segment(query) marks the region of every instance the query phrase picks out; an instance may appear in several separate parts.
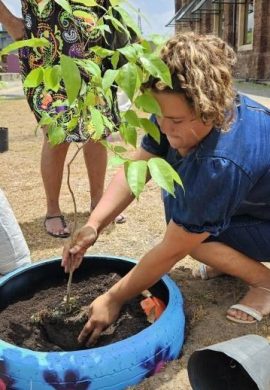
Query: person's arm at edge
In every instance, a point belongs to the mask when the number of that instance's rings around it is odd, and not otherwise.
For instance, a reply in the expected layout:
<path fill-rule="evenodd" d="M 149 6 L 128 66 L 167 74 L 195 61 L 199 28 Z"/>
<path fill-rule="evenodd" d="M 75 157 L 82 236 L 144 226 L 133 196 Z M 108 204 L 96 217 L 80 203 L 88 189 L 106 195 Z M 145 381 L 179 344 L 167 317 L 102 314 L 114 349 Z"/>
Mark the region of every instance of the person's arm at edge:
<path fill-rule="evenodd" d="M 24 34 L 24 24 L 22 20 L 23 19 L 18 18 L 11 13 L 8 8 L 4 5 L 2 1 L 0 0 L 0 23 L 2 23 L 5 27 L 10 36 L 15 40 L 19 40 L 23 38 Z"/>
<path fill-rule="evenodd" d="M 115 320 L 119 314 L 121 307 L 125 302 L 138 295 L 144 290 L 151 287 L 181 259 L 189 253 L 208 237 L 209 233 L 205 232 L 200 234 L 187 232 L 183 227 L 176 225 L 172 220 L 168 226 L 163 240 L 146 254 L 142 258 L 131 271 L 127 274 L 107 292 L 99 297 L 90 305 L 89 314 L 89 319 L 80 334 L 78 339 L 80 343 L 84 343 L 87 345 L 91 345 L 96 342 L 101 332 Z"/>

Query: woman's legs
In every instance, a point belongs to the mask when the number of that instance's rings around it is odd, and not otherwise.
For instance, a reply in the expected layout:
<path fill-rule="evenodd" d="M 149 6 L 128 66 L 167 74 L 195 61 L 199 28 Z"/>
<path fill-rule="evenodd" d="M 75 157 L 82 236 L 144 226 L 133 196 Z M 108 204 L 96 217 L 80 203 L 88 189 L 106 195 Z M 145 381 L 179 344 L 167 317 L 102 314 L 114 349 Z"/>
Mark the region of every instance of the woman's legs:
<path fill-rule="evenodd" d="M 44 138 L 41 157 L 41 172 L 46 196 L 47 206 L 47 216 L 52 217 L 61 215 L 61 212 L 59 204 L 59 198 L 62 181 L 64 165 L 65 160 L 69 145 L 68 143 L 64 143 L 53 147 L 48 143 L 48 140 L 46 135 L 46 131 L 44 131 Z M 59 235 L 69 231 L 68 228 L 64 228 L 63 224 L 60 218 L 53 219 L 49 219 L 45 221 L 45 226 L 47 231 L 54 234 Z"/>
<path fill-rule="evenodd" d="M 91 210 L 95 207 L 103 195 L 105 178 L 107 163 L 107 150 L 100 142 L 96 142 L 89 140 L 85 145 L 83 149 L 84 155 L 85 163 L 87 170 L 89 180 L 91 201 Z"/>
<path fill-rule="evenodd" d="M 242 304 L 253 308 L 263 314 L 270 314 L 270 293 L 257 287 L 264 287 L 270 290 L 270 270 L 261 263 L 250 258 L 238 251 L 220 242 L 206 242 L 201 244 L 198 248 L 191 253 L 191 256 L 213 268 L 217 269 L 223 273 L 240 278 L 250 286 L 252 286 L 249 291 L 240 302 Z M 233 317 L 246 321 L 251 321 L 253 318 L 239 310 L 229 309 L 228 314 Z"/>

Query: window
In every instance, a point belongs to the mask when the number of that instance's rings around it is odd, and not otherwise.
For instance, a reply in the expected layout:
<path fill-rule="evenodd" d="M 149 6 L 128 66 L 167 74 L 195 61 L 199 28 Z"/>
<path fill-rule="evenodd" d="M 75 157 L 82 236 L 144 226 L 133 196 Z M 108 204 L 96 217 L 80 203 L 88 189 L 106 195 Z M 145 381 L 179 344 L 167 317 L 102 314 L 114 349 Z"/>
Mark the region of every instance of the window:
<path fill-rule="evenodd" d="M 214 30 L 215 34 L 222 38 L 223 38 L 224 30 L 224 23 L 225 19 L 224 14 L 224 7 L 223 3 L 218 3 L 217 6 L 217 14 L 214 14 Z"/>
<path fill-rule="evenodd" d="M 254 21 L 254 0 L 248 0 L 246 5 L 244 6 L 245 8 L 244 24 L 243 39 L 243 45 L 246 45 L 254 43 L 253 42 Z"/>

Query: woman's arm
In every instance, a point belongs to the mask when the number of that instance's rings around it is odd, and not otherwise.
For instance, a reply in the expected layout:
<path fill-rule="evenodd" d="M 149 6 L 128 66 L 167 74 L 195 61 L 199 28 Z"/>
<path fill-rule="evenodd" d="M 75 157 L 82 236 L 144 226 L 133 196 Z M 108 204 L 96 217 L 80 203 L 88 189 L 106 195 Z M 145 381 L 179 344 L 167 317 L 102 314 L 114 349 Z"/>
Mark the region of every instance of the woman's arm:
<path fill-rule="evenodd" d="M 121 307 L 125 302 L 138 295 L 144 290 L 152 286 L 181 259 L 194 249 L 210 235 L 206 232 L 200 234 L 190 233 L 185 230 L 171 221 L 167 228 L 165 235 L 162 242 L 149 251 L 131 271 L 117 283 L 106 293 L 97 298 L 90 306 L 89 319 L 82 331 L 79 337 L 80 342 L 90 345 L 96 341 L 102 331 L 116 319 L 120 311 Z"/>
<path fill-rule="evenodd" d="M 18 40 L 23 39 L 24 35 L 24 25 L 23 20 L 14 16 L 3 3 L 1 0 L 0 1 L 0 23 L 2 23 L 5 27 L 10 36 L 15 40 Z"/>
<path fill-rule="evenodd" d="M 74 269 L 78 268 L 87 249 L 92 245 L 93 245 L 97 238 L 99 233 L 109 224 L 134 200 L 134 196 L 131 192 L 125 176 L 124 168 L 122 167 L 113 178 L 102 198 L 91 214 L 88 221 L 85 226 L 78 230 L 75 234 L 72 242 L 68 242 L 63 251 L 63 256 L 62 265 L 65 269 L 65 272 L 69 272 L 71 264 Z M 141 148 L 134 153 L 132 158 L 134 161 L 141 160 L 147 160 L 155 156 Z"/>

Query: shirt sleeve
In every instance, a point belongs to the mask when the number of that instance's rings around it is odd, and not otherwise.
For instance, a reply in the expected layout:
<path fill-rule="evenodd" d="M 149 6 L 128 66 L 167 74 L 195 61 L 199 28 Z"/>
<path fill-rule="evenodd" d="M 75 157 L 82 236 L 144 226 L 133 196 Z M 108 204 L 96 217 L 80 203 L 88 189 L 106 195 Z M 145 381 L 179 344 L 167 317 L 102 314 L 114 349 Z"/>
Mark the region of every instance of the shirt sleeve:
<path fill-rule="evenodd" d="M 155 115 L 150 116 L 150 121 L 152 121 L 158 128 L 160 132 L 160 143 L 156 142 L 149 134 L 145 134 L 142 139 L 141 143 L 141 147 L 148 152 L 160 157 L 166 158 L 167 155 L 169 150 L 169 143 L 166 136 L 160 131 L 160 128 L 157 122 Z"/>
<path fill-rule="evenodd" d="M 246 197 L 252 185 L 251 181 L 247 174 L 239 167 L 234 163 L 227 159 L 214 157 L 206 157 L 196 159 L 192 162 L 183 165 L 179 172 L 184 184 L 184 192 L 180 187 L 176 191 L 176 199 L 171 197 L 170 218 L 177 224 L 182 226 L 188 231 L 195 233 L 209 232 L 212 235 L 217 236 L 229 226 L 231 217 L 235 214 L 241 203 Z"/>

